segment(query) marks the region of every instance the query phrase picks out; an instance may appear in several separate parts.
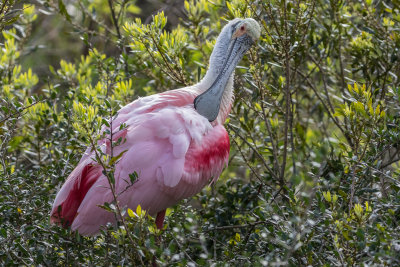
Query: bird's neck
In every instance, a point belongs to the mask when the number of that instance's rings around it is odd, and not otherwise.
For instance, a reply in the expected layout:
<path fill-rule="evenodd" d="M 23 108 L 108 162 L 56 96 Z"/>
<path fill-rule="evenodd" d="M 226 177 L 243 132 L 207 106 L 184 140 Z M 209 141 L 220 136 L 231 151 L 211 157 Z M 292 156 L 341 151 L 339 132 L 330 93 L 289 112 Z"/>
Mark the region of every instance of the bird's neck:
<path fill-rule="evenodd" d="M 234 77 L 234 73 L 232 73 L 224 86 L 225 87 L 220 90 L 224 90 L 221 102 L 219 113 L 217 118 L 214 122 L 218 124 L 223 124 L 227 118 L 230 112 L 234 96 L 233 91 Z M 210 67 L 204 77 L 197 86 L 196 91 L 200 94 L 204 92 L 211 87 L 214 81 L 217 75 L 219 69 L 211 67 L 212 66 L 210 63 Z"/>

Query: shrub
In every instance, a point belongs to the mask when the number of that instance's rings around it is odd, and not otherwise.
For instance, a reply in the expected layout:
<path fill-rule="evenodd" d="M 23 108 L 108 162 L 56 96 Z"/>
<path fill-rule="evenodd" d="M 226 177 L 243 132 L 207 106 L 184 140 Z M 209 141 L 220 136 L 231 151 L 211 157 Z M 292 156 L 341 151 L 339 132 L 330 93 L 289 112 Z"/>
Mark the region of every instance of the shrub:
<path fill-rule="evenodd" d="M 158 12 L 147 24 L 136 15 L 141 11 L 134 1 L 78 1 L 69 3 L 58 0 L 27 4 L 23 2 L 7 1 L 0 5 L 0 25 L 2 29 L 0 60 L 0 136 L 0 244 L 0 262 L 4 265 L 147 265 L 156 262 L 161 265 L 302 265 L 399 265 L 399 165 L 399 88 L 400 7 L 397 1 L 220 1 L 193 0 L 183 2 L 185 13 L 178 25 L 169 24 L 165 12 Z M 49 223 L 49 211 L 58 189 L 76 165 L 87 145 L 96 148 L 96 142 L 119 108 L 139 97 L 196 83 L 204 76 L 215 39 L 225 22 L 236 17 L 252 17 L 259 21 L 263 31 L 258 45 L 251 49 L 235 72 L 235 102 L 226 125 L 231 139 L 230 163 L 215 186 L 205 188 L 200 194 L 168 210 L 164 230 L 155 229 L 154 219 L 141 210 L 126 210 L 115 203 L 105 203 L 103 208 L 118 214 L 129 214 L 117 227 L 108 226 L 96 237 L 84 237 Z M 61 23 L 71 36 L 60 35 L 56 41 L 76 48 L 72 58 L 58 56 L 45 73 L 37 73 L 32 61 L 36 55 L 29 42 L 37 37 L 41 26 L 48 26 L 49 21 Z M 119 156 L 107 157 L 99 151 L 98 159 L 113 185 L 113 167 Z"/>

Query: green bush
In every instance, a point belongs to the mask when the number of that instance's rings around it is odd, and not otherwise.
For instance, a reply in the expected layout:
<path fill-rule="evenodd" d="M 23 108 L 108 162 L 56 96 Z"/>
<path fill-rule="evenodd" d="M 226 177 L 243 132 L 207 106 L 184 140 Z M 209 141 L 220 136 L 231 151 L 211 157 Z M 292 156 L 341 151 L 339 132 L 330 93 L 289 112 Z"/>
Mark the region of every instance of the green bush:
<path fill-rule="evenodd" d="M 171 25 L 163 11 L 156 14 L 148 24 L 139 18 L 140 8 L 132 1 L 46 1 L 32 3 L 21 1 L 4 1 L 0 6 L 0 86 L 0 261 L 1 265 L 70 265 L 151 265 L 154 261 L 161 265 L 263 265 L 270 266 L 400 265 L 400 197 L 399 162 L 400 156 L 400 2 L 367 0 L 351 1 L 324 0 L 290 1 L 216 1 L 194 0 L 182 2 L 185 14 L 178 25 Z M 138 97 L 194 84 L 204 76 L 215 40 L 226 21 L 236 17 L 253 17 L 262 25 L 262 35 L 258 44 L 249 51 L 235 72 L 235 101 L 226 125 L 231 139 L 230 163 L 214 187 L 207 187 L 199 194 L 168 210 L 164 230 L 155 229 L 154 219 L 141 210 L 124 210 L 115 203 L 105 203 L 104 208 L 117 214 L 129 214 L 116 228 L 110 226 L 95 237 L 84 237 L 49 223 L 49 213 L 57 191 L 74 168 L 87 146 L 95 147 L 102 127 L 120 108 Z M 61 31 L 54 44 L 66 49 L 76 48 L 70 56 L 60 52 L 55 57 L 57 61 L 42 59 L 48 65 L 48 71 L 40 71 L 36 65 L 42 52 L 34 42 L 49 23 Z M 98 152 L 97 161 L 102 163 L 112 186 L 114 165 L 119 155 L 112 158 Z"/>

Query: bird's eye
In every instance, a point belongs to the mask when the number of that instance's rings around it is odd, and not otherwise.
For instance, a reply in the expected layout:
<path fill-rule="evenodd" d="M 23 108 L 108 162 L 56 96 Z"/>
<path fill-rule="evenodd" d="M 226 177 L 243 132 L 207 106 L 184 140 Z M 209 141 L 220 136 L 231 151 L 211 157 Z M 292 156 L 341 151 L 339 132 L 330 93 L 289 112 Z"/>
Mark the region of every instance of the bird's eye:
<path fill-rule="evenodd" d="M 245 30 L 245 26 L 243 24 L 240 28 L 241 31 L 244 31 Z"/>
<path fill-rule="evenodd" d="M 236 26 L 241 22 L 239 21 L 235 23 L 232 25 L 232 34 L 235 32 L 236 28 Z"/>

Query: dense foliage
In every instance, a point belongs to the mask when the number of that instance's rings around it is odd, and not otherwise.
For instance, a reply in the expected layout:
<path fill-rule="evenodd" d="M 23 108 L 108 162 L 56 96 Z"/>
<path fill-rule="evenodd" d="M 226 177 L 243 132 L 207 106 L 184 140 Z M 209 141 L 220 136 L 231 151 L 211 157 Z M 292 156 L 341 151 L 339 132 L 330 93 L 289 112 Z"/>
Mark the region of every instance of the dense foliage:
<path fill-rule="evenodd" d="M 148 265 L 155 261 L 160 265 L 286 265 L 295 266 L 400 265 L 400 165 L 400 6 L 400 1 L 357 0 L 351 1 L 321 0 L 223 1 L 189 0 L 182 3 L 182 19 L 170 25 L 162 10 L 147 21 L 134 1 L 80 0 L 76 1 L 50 0 L 31 1 L 4 0 L 0 5 L 0 137 L 0 265 L 33 265 Z M 104 208 L 117 214 L 129 214 L 116 228 L 109 227 L 96 237 L 84 237 L 49 223 L 49 214 L 55 195 L 88 146 L 96 147 L 96 140 L 100 138 L 99 129 L 107 126 L 120 107 L 142 96 L 197 83 L 204 75 L 216 37 L 225 23 L 235 17 L 254 17 L 262 26 L 262 35 L 258 44 L 245 57 L 236 71 L 234 107 L 226 124 L 231 140 L 231 153 L 229 166 L 214 186 L 168 210 L 164 230 L 155 229 L 154 219 L 141 210 L 126 210 L 115 203 L 105 203 Z M 98 151 L 97 161 L 102 164 L 112 187 L 114 166 L 120 155 L 110 157 Z M 44 40 L 41 36 L 53 30 L 57 36 Z M 50 57 L 45 49 L 54 49 Z M 132 173 L 132 183 L 138 177 Z"/>

